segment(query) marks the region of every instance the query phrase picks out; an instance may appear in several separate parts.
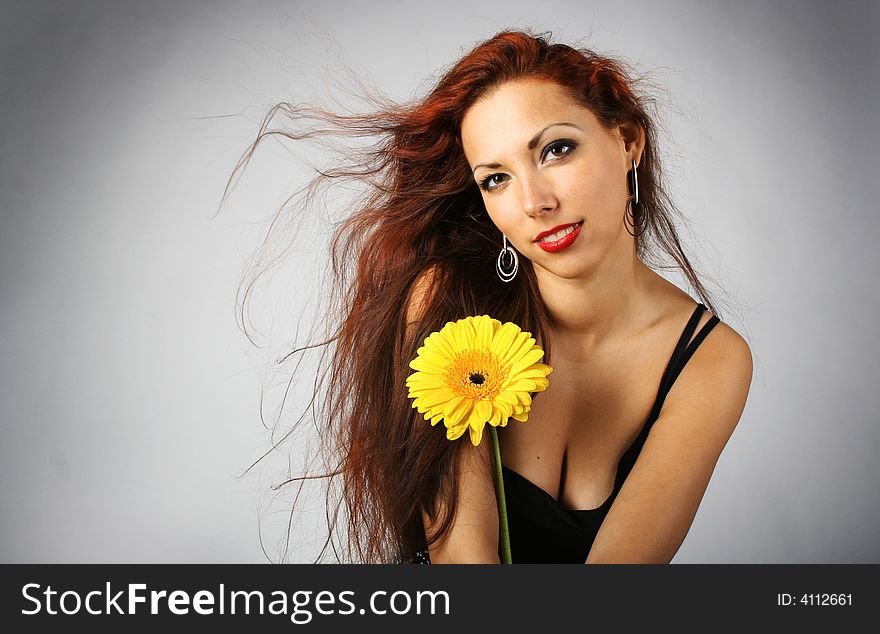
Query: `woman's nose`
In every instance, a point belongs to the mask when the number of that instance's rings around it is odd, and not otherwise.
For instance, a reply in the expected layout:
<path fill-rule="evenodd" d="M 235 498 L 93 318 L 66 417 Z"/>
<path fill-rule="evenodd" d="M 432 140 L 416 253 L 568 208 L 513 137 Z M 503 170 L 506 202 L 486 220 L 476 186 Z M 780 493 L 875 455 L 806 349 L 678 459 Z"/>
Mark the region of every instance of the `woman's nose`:
<path fill-rule="evenodd" d="M 546 181 L 539 176 L 532 176 L 532 177 L 521 179 L 521 186 L 522 206 L 524 211 L 528 216 L 533 217 L 552 210 L 556 208 L 557 204 L 557 200 L 552 189 Z"/>

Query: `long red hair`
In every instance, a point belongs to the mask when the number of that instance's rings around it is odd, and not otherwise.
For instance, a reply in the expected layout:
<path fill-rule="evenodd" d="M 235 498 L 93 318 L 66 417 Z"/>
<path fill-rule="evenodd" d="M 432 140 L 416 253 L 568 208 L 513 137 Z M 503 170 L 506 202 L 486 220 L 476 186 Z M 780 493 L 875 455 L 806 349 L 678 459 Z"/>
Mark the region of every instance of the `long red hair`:
<path fill-rule="evenodd" d="M 373 147 L 348 147 L 334 169 L 322 169 L 295 203 L 284 206 L 273 221 L 268 237 L 286 243 L 284 228 L 313 204 L 321 185 L 353 181 L 367 187 L 331 240 L 332 281 L 328 290 L 327 337 L 319 343 L 297 348 L 286 357 L 316 346 L 330 346 L 329 382 L 316 420 L 326 472 L 290 477 L 289 484 L 317 477 L 328 479 L 326 498 L 329 531 L 318 561 L 332 548 L 338 560 L 360 562 L 406 562 L 417 549 L 440 538 L 451 526 L 454 510 L 439 518 L 437 534 L 425 536 L 421 513 L 433 514 L 439 496 L 448 503 L 443 508 L 455 509 L 458 493 L 454 473 L 461 443 L 447 441 L 442 430 L 430 426 L 411 406 L 405 385 L 410 363 L 423 339 L 446 323 L 469 315 L 488 314 L 538 335 L 545 346 L 544 363 L 553 363 L 546 333 L 553 324 L 544 308 L 531 262 L 520 257 L 520 272 L 512 283 L 501 283 L 494 269 L 502 235 L 490 220 L 463 153 L 459 131 L 462 117 L 471 104 L 502 82 L 525 77 L 549 79 L 566 88 L 608 128 L 634 119 L 645 129 L 646 139 L 638 176 L 644 232 L 635 236 L 638 257 L 651 266 L 653 255 L 668 255 L 714 314 L 712 300 L 683 252 L 675 228 L 676 209 L 662 188 L 654 125 L 646 110 L 651 100 L 636 92 L 636 84 L 620 62 L 585 48 L 575 48 L 524 32 L 503 31 L 472 49 L 444 74 L 425 98 L 403 106 L 374 95 L 369 97 L 375 109 L 367 114 L 340 114 L 301 104 L 278 103 L 267 115 L 257 137 L 234 168 L 225 193 L 265 138 L 275 136 L 295 141 L 331 137 L 375 139 Z M 430 267 L 437 273 L 424 298 L 424 317 L 407 336 L 405 309 L 417 279 Z M 244 324 L 250 290 L 266 267 L 255 266 L 242 282 L 239 300 Z M 288 126 L 273 126 L 283 116 Z M 340 541 L 340 524 L 348 530 Z"/>

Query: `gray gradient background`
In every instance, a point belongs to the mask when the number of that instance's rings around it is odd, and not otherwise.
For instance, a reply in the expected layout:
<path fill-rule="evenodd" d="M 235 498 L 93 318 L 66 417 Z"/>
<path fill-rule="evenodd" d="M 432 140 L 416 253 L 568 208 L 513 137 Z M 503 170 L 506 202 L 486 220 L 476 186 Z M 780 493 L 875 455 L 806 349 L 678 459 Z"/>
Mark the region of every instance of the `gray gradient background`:
<path fill-rule="evenodd" d="M 694 225 L 683 235 L 701 270 L 727 290 L 725 320 L 751 342 L 756 369 L 746 410 L 720 461 L 676 563 L 880 563 L 878 332 L 878 129 L 878 3 L 746 2 L 461 2 L 357 3 L 326 0 L 319 2 L 4 2 L 0 30 L 0 562 L 265 562 L 257 534 L 258 516 L 269 517 L 266 492 L 278 463 L 242 480 L 235 477 L 268 445 L 258 414 L 262 369 L 272 352 L 254 351 L 236 327 L 233 302 L 239 274 L 268 214 L 283 200 L 296 172 L 282 146 L 268 143 L 223 212 L 212 218 L 229 171 L 269 105 L 281 99 L 308 99 L 324 91 L 322 65 L 341 60 L 395 99 L 406 99 L 473 44 L 507 26 L 548 29 L 565 41 L 583 38 L 598 50 L 624 56 L 650 71 L 669 92 L 670 181 L 679 205 Z M 315 258 L 301 256 L 290 270 L 308 280 Z M 277 296 L 256 311 L 298 313 Z M 265 317 L 275 339 L 287 336 L 289 321 Z M 289 559 L 308 562 L 312 547 L 305 542 Z M 273 559 L 280 532 L 266 541 Z"/>

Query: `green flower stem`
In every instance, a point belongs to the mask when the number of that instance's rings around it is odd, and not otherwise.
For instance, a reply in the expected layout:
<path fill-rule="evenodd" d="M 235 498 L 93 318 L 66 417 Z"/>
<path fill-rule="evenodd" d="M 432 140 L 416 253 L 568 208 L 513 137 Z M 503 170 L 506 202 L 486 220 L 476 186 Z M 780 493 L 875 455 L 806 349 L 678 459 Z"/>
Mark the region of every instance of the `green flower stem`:
<path fill-rule="evenodd" d="M 495 484 L 499 511 L 500 531 L 500 536 L 502 552 L 502 564 L 512 564 L 506 504 L 504 488 L 500 447 L 496 426 L 488 425 L 493 446 L 495 467 Z"/>

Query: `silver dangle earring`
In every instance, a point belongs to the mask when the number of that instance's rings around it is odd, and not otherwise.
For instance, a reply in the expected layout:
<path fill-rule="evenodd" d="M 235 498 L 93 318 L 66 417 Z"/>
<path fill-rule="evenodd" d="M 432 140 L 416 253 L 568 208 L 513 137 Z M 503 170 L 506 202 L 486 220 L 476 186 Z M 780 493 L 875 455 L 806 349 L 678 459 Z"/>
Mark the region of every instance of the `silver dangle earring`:
<path fill-rule="evenodd" d="M 503 234 L 503 247 L 498 256 L 496 263 L 496 270 L 499 277 L 503 282 L 510 282 L 516 277 L 518 269 L 518 257 L 516 251 L 511 248 L 507 242 L 506 235 Z"/>
<path fill-rule="evenodd" d="M 630 182 L 630 187 L 633 193 L 627 203 L 627 207 L 625 217 L 625 225 L 628 232 L 634 237 L 641 235 L 647 227 L 647 217 L 645 207 L 643 203 L 640 204 L 637 171 L 635 161 L 632 159 L 632 166 Z M 629 224 L 632 224 L 634 232 L 629 230 Z"/>

